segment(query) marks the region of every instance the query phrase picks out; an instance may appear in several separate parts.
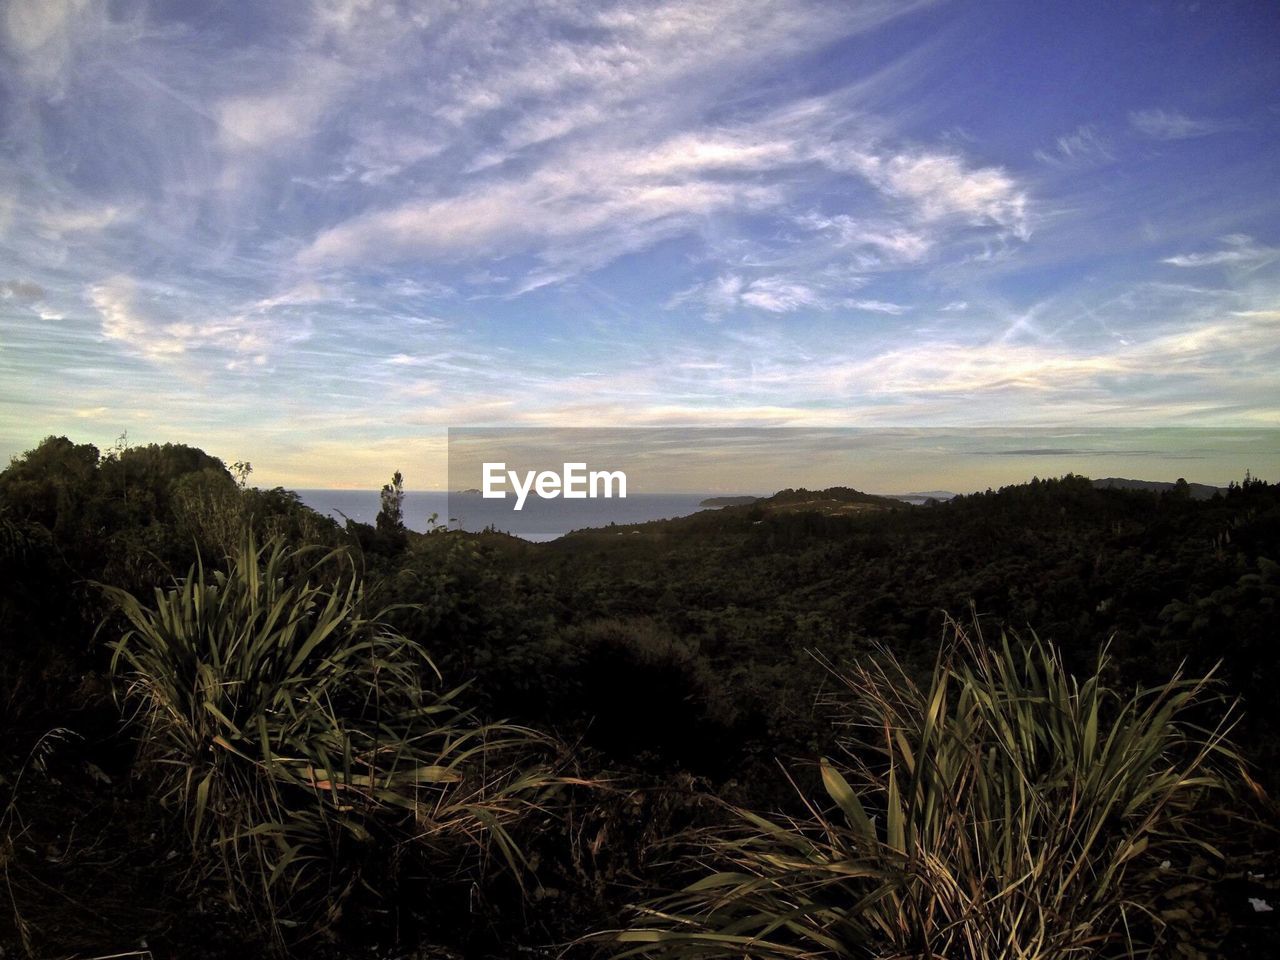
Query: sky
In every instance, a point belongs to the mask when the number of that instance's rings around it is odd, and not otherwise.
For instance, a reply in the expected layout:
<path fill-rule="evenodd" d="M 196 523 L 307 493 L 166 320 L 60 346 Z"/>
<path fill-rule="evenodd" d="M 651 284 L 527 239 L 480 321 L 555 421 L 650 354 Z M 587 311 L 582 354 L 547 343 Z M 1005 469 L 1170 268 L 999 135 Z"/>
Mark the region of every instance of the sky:
<path fill-rule="evenodd" d="M 445 428 L 475 426 L 1280 428 L 1280 5 L 1272 1 L 1027 3 L 1022 0 L 625 0 L 225 2 L 10 0 L 0 6 L 0 463 L 54 433 L 97 444 L 185 441 L 229 461 L 250 460 L 260 485 L 377 488 L 398 468 L 411 489 L 444 486 Z M 1194 480 L 1226 482 L 1238 464 L 1205 460 Z"/>

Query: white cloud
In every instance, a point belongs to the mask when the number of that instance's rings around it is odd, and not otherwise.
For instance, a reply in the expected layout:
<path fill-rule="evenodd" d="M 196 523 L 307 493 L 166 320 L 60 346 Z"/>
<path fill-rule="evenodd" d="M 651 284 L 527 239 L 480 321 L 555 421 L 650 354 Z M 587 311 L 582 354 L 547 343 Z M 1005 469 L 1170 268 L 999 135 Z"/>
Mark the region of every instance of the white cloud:
<path fill-rule="evenodd" d="M 131 349 L 153 360 L 185 353 L 190 331 L 178 324 L 157 323 L 139 312 L 135 284 L 129 278 L 119 277 L 94 287 L 89 291 L 90 301 L 100 314 L 102 334 L 105 338 L 122 343 Z"/>
<path fill-rule="evenodd" d="M 908 307 L 895 303 L 877 300 L 848 300 L 843 305 L 853 310 L 886 314 L 891 315 L 900 315 L 908 311 Z"/>
<path fill-rule="evenodd" d="M 1160 109 L 1147 109 L 1133 112 L 1129 116 L 1130 124 L 1138 131 L 1148 137 L 1161 140 L 1176 140 L 1194 138 L 1241 129 L 1241 125 L 1238 121 L 1200 118 L 1192 118 L 1179 112 Z"/>
<path fill-rule="evenodd" d="M 489 56 L 462 64 L 452 77 L 452 95 L 437 113 L 460 127 L 486 115 L 518 111 L 512 143 L 538 142 L 548 136 L 561 136 L 583 124 L 593 124 L 603 111 L 616 115 L 624 106 L 707 96 L 732 89 L 741 75 L 757 66 L 763 50 L 780 57 L 812 48 L 815 43 L 867 31 L 922 4 L 865 0 L 856 3 L 803 0 L 782 4 L 737 0 L 707 0 L 693 5 L 681 0 L 593 2 L 558 2 L 547 5 L 536 20 L 504 11 L 512 26 L 500 47 L 492 41 L 494 19 L 478 17 L 471 23 L 454 25 L 447 38 L 457 47 L 485 49 Z M 572 43 L 563 38 L 566 32 L 579 38 Z"/>
<path fill-rule="evenodd" d="M 556 282 L 671 236 L 707 231 L 714 218 L 764 214 L 797 224 L 823 237 L 823 244 L 852 251 L 856 270 L 920 262 L 950 233 L 949 220 L 1019 238 L 1029 236 L 1026 194 L 1009 175 L 995 168 L 970 168 L 959 156 L 922 151 L 877 154 L 818 142 L 813 132 L 786 130 L 769 118 L 731 130 L 685 132 L 625 146 L 612 142 L 580 142 L 546 154 L 538 164 L 516 175 L 465 178 L 456 193 L 428 195 L 354 217 L 319 233 L 298 258 L 303 267 L 340 266 L 373 260 L 394 263 L 422 257 L 451 259 L 531 253 L 545 264 L 514 284 L 518 293 Z M 884 216 L 789 214 L 789 170 L 816 162 L 826 165 L 835 176 L 855 174 L 889 198 L 908 200 L 907 223 Z M 794 302 L 762 293 L 756 304 Z M 874 196 L 863 203 L 875 209 Z"/>
<path fill-rule="evenodd" d="M 1094 125 L 1081 125 L 1074 132 L 1058 137 L 1052 148 L 1035 150 L 1034 155 L 1040 161 L 1059 168 L 1079 169 L 1099 166 L 1113 161 L 1115 157 L 1110 145 L 1098 132 Z"/>
<path fill-rule="evenodd" d="M 735 308 L 739 303 L 744 283 L 743 279 L 739 276 L 730 274 L 719 277 L 703 289 L 703 299 L 710 315 L 717 316 Z"/>
<path fill-rule="evenodd" d="M 226 98 L 218 104 L 215 111 L 222 145 L 230 151 L 267 149 L 282 143 L 286 144 L 311 135 L 344 89 L 355 78 L 351 72 L 329 60 L 317 57 L 299 58 L 293 68 L 295 75 L 281 88 L 272 92 L 243 94 Z"/>
<path fill-rule="evenodd" d="M 765 216 L 785 228 L 798 186 L 816 177 L 837 182 L 850 207 L 824 214 L 826 225 L 813 224 L 815 252 L 837 244 L 852 250 L 855 270 L 919 262 L 965 226 L 1025 239 L 1029 234 L 1026 191 L 1000 168 L 974 166 L 957 152 L 886 146 L 850 119 L 858 110 L 836 96 L 773 104 L 762 113 L 708 123 L 738 78 L 758 69 L 762 55 L 777 59 L 865 30 L 906 12 L 913 4 L 808 0 L 780 5 L 728 0 L 693 5 L 685 2 L 588 4 L 562 0 L 530 18 L 509 13 L 502 21 L 447 15 L 432 28 L 449 41 L 439 72 L 445 78 L 405 110 L 409 122 L 401 133 L 418 138 L 407 159 L 380 160 L 389 134 L 374 127 L 354 132 L 356 143 L 332 178 L 391 185 L 424 158 L 433 161 L 396 193 L 397 204 L 380 198 L 317 231 L 298 256 L 305 269 L 478 258 L 471 272 L 506 257 L 533 258 L 518 271 L 503 263 L 510 296 L 553 285 L 671 237 L 692 236 L 711 241 L 736 219 Z M 761 293 L 754 299 L 778 305 L 795 299 Z M 500 46 L 492 33 L 497 21 L 506 27 Z"/>
<path fill-rule="evenodd" d="M 421 162 L 437 157 L 447 146 L 443 140 L 424 137 L 398 129 L 394 126 L 363 123 L 354 134 L 356 142 L 346 155 L 342 170 L 328 178 L 332 183 L 353 180 L 366 185 L 378 185 L 394 179 Z"/>
<path fill-rule="evenodd" d="M 449 196 L 424 198 L 360 216 L 321 233 L 299 258 L 304 265 L 347 264 L 372 258 L 387 261 L 406 260 L 422 255 L 452 259 L 471 254 L 502 255 L 529 250 L 538 253 L 549 263 L 598 265 L 622 254 L 643 248 L 663 236 L 693 228 L 704 218 L 721 211 L 760 209 L 778 204 L 779 194 L 767 186 L 700 175 L 726 161 L 724 153 L 712 150 L 701 162 L 688 157 L 677 163 L 666 145 L 660 143 L 652 151 L 577 153 L 546 164 L 526 178 L 476 184 L 469 191 Z"/>
<path fill-rule="evenodd" d="M 324 290 L 308 283 L 274 296 L 255 300 L 227 312 L 204 309 L 198 317 L 185 316 L 195 298 L 189 292 L 140 283 L 132 277 L 121 275 L 90 287 L 87 297 L 99 314 L 102 336 L 152 361 L 170 361 L 190 354 L 197 366 L 214 357 L 228 370 L 265 365 L 271 352 L 306 339 L 311 331 L 308 323 L 298 321 L 292 308 L 322 302 L 329 298 Z"/>
<path fill-rule="evenodd" d="M 1027 194 L 1012 176 L 997 167 L 971 168 L 960 155 L 919 149 L 897 152 L 872 153 L 855 149 L 844 153 L 833 148 L 822 151 L 834 166 L 859 172 L 888 195 L 912 201 L 919 215 L 928 221 L 951 217 L 960 217 L 977 224 L 995 224 L 1022 240 L 1030 237 Z"/>
<path fill-rule="evenodd" d="M 788 313 L 808 307 L 824 307 L 823 300 L 819 294 L 803 284 L 780 277 L 765 277 L 752 282 L 738 295 L 741 302 L 749 306 L 775 313 Z"/>
<path fill-rule="evenodd" d="M 580 130 L 606 121 L 615 122 L 624 119 L 626 108 L 611 109 L 600 103 L 588 101 L 549 108 L 545 111 L 515 118 L 502 134 L 508 148 L 516 150 L 559 138 Z"/>
<path fill-rule="evenodd" d="M 918 262 L 926 256 L 937 241 L 937 237 L 921 226 L 907 226 L 884 220 L 878 221 L 863 220 L 844 214 L 826 217 L 813 213 L 797 218 L 797 223 L 806 228 L 830 235 L 837 247 L 858 249 L 858 264 L 860 269 L 870 269 L 883 264 L 889 265 Z"/>
<path fill-rule="evenodd" d="M 824 344 L 800 337 L 788 326 L 769 334 L 726 331 L 728 341 L 702 356 L 684 354 L 651 388 L 649 396 L 728 397 L 739 407 L 786 406 L 831 417 L 834 400 L 842 416 L 918 424 L 1040 422 L 1091 414 L 1105 415 L 1109 424 L 1170 422 L 1199 415 L 1275 419 L 1280 388 L 1280 310 L 1272 288 L 1261 287 L 1247 296 L 1216 290 L 1194 299 L 1139 287 L 1126 292 L 1107 310 L 1125 330 L 1122 340 L 1066 339 L 1075 305 L 1042 304 L 1039 336 L 1014 340 L 970 330 L 944 337 L 923 335 L 905 343 L 896 337 Z"/>
<path fill-rule="evenodd" d="M 503 407 L 503 393 L 493 393 L 467 411 L 473 423 L 493 421 L 559 426 L 608 422 L 644 425 L 680 424 L 817 425 L 888 423 L 971 425 L 1060 422 L 1083 416 L 1106 416 L 1108 425 L 1167 423 L 1226 411 L 1256 420 L 1275 419 L 1274 393 L 1280 386 L 1280 310 L 1219 311 L 1199 320 L 1183 317 L 1122 345 L 1068 347 L 1060 341 L 1008 343 L 997 339 L 922 340 L 898 346 L 867 346 L 850 353 L 847 344 L 818 348 L 798 340 L 789 328 L 773 334 L 726 333 L 726 339 L 704 355 L 683 350 L 665 365 L 623 366 L 604 375 L 544 378 L 536 381 L 539 403 Z M 431 422 L 447 423 L 453 407 L 429 414 Z M 726 290 L 746 288 L 727 281 Z"/>
<path fill-rule="evenodd" d="M 10 0 L 5 6 L 3 25 L 6 46 L 18 62 L 24 76 L 29 82 L 49 88 L 56 95 L 62 93 L 63 75 L 73 52 L 73 31 L 85 22 L 90 0 Z"/>
<path fill-rule="evenodd" d="M 905 313 L 908 308 L 899 304 L 875 299 L 858 299 L 847 295 L 867 283 L 862 277 L 820 274 L 804 279 L 780 275 L 768 275 L 751 279 L 730 272 L 677 293 L 666 303 L 669 309 L 691 302 L 701 304 L 708 319 L 717 320 L 738 309 L 749 308 L 776 314 L 792 313 L 807 309 L 817 311 L 847 310 L 895 315 Z"/>
<path fill-rule="evenodd" d="M 1036 346 L 994 343 L 977 346 L 933 343 L 916 345 L 889 352 L 843 372 L 850 377 L 849 384 L 859 383 L 870 393 L 877 396 L 908 395 L 919 396 L 968 394 L 1015 390 L 1042 393 L 1068 391 L 1094 382 L 1099 375 L 1117 373 L 1126 368 L 1124 361 L 1114 356 L 1072 356 L 1059 350 Z"/>
<path fill-rule="evenodd" d="M 96 233 L 133 216 L 135 211 L 126 210 L 114 204 L 94 205 L 75 207 L 63 204 L 46 208 L 35 213 L 34 219 L 42 231 L 48 234 L 59 237 L 69 234 Z"/>
<path fill-rule="evenodd" d="M 628 174 L 639 177 L 663 177 L 713 174 L 731 171 L 773 170 L 793 163 L 798 159 L 794 145 L 783 141 L 753 141 L 745 137 L 739 138 L 714 134 L 687 133 L 678 135 L 647 150 L 637 151 L 629 157 L 620 157 Z"/>
<path fill-rule="evenodd" d="M 1191 268 L 1214 266 L 1232 266 L 1244 268 L 1256 268 L 1280 259 L 1280 248 L 1257 245 L 1251 237 L 1241 234 L 1234 234 L 1220 238 L 1224 245 L 1220 250 L 1198 253 L 1181 254 L 1164 258 L 1162 262 L 1176 267 Z"/>

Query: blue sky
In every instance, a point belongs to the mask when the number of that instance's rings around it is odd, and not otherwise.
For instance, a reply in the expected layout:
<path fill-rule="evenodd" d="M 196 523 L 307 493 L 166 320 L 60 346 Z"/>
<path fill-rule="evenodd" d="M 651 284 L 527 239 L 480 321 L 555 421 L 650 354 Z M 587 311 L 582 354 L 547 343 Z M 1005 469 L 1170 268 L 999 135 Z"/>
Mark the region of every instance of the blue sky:
<path fill-rule="evenodd" d="M 0 36 L 0 458 L 58 432 L 106 447 L 125 430 L 131 443 L 178 440 L 255 464 L 255 481 L 300 486 L 377 486 L 398 466 L 414 488 L 442 484 L 445 427 L 491 425 L 1276 427 L 1280 416 L 1280 6 L 1274 3 L 766 0 L 191 3 L 9 0 Z"/>

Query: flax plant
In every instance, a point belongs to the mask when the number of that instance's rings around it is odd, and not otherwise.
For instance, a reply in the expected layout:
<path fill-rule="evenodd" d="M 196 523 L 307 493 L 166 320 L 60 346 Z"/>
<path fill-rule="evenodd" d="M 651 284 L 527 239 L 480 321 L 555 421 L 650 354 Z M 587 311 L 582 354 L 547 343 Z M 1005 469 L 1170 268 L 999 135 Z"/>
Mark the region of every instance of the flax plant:
<path fill-rule="evenodd" d="M 1226 799 L 1239 759 L 1225 740 L 1231 721 L 1210 678 L 1182 678 L 1124 695 L 1104 684 L 1105 656 L 1083 683 L 1068 673 L 1054 648 L 1034 637 L 1024 643 L 1005 636 L 992 648 L 953 625 L 928 687 L 918 686 L 892 657 L 836 670 L 839 692 L 833 699 L 844 737 L 842 757 L 820 761 L 822 796 L 806 798 L 807 816 L 781 819 L 738 810 L 738 828 L 713 835 L 706 845 L 707 875 L 675 895 L 643 906 L 632 929 L 608 936 L 626 957 L 879 958 L 927 957 L 942 960 L 1033 960 L 1160 955 L 1167 919 L 1155 906 L 1171 865 L 1188 862 L 1194 854 L 1218 855 L 1204 824 L 1204 810 Z M 1208 712 L 1222 718 L 1207 728 L 1196 719 Z"/>
<path fill-rule="evenodd" d="M 345 898 L 358 883 L 387 880 L 392 861 L 474 866 L 494 852 L 518 871 L 523 859 L 509 829 L 515 820 L 536 807 L 553 779 L 546 763 L 548 740 L 524 727 L 481 723 L 459 705 L 463 689 L 431 690 L 438 675 L 423 649 L 366 612 L 362 580 L 345 552 L 289 547 L 277 538 L 259 547 L 248 533 L 224 570 L 209 571 L 199 562 L 183 582 L 157 591 L 150 607 L 123 590 L 104 587 L 131 627 L 114 644 L 113 670 L 122 680 L 123 696 L 139 713 L 142 765 L 158 773 L 160 799 L 182 810 L 200 879 L 217 878 L 228 901 L 270 928 L 279 941 L 288 927 L 320 928 L 338 915 Z"/>

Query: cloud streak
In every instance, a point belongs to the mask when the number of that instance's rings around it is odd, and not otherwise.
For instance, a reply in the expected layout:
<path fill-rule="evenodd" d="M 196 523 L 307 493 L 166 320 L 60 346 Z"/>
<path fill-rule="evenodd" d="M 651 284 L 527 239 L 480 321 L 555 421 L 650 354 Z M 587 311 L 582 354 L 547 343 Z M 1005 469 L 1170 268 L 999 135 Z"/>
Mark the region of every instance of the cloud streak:
<path fill-rule="evenodd" d="M 1115 155 L 1111 146 L 1094 125 L 1082 125 L 1072 133 L 1063 135 L 1057 138 L 1053 147 L 1048 149 L 1036 149 L 1034 156 L 1040 161 L 1054 167 L 1074 169 L 1084 169 L 1103 165 L 1115 161 Z"/>
<path fill-rule="evenodd" d="M 1131 126 L 1145 136 L 1158 140 L 1181 140 L 1197 138 L 1242 129 L 1239 121 L 1191 117 L 1178 111 L 1153 108 L 1133 112 L 1128 116 Z"/>
<path fill-rule="evenodd" d="M 1223 266 L 1247 269 L 1256 269 L 1280 259 L 1280 248 L 1257 245 L 1251 237 L 1240 233 L 1220 238 L 1223 245 L 1219 250 L 1174 255 L 1166 258 L 1161 262 L 1180 268 L 1195 268 Z"/>

